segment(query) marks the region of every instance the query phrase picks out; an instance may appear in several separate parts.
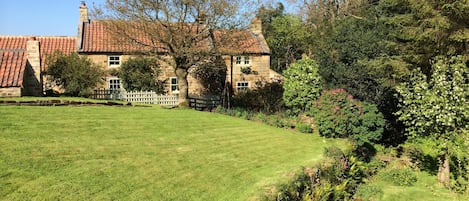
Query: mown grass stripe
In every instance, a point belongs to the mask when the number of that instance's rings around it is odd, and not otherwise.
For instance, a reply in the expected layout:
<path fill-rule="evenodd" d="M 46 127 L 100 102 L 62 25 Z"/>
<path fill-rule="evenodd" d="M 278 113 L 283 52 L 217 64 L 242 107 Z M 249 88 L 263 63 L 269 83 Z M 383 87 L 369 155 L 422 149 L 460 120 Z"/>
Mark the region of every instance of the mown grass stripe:
<path fill-rule="evenodd" d="M 187 110 L 166 110 L 153 107 L 140 108 L 118 107 L 100 107 L 92 106 L 74 107 L 0 106 L 0 115 L 4 120 L 0 122 L 0 190 L 0 200 L 22 200 L 26 199 L 51 200 L 108 200 L 112 199 L 131 200 L 246 200 L 260 190 L 267 184 L 285 180 L 287 173 L 320 158 L 324 146 L 340 145 L 341 140 L 324 142 L 319 136 L 299 134 L 288 130 L 274 128 L 257 123 L 221 115 Z"/>

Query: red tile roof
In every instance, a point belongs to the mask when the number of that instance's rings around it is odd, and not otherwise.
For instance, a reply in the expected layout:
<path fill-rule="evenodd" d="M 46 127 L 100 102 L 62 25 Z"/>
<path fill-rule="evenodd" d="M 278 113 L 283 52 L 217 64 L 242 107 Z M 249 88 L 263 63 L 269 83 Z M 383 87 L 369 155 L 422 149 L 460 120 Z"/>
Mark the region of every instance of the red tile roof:
<path fill-rule="evenodd" d="M 0 87 L 20 87 L 23 82 L 24 73 L 27 63 L 27 53 L 24 51 L 4 51 L 0 50 Z M 18 40 L 14 42 L 19 42 Z"/>
<path fill-rule="evenodd" d="M 0 36 L 0 51 L 17 50 L 26 50 L 26 43 L 29 37 L 13 36 Z"/>
<path fill-rule="evenodd" d="M 138 39 L 131 44 L 123 42 L 127 40 L 119 40 L 119 37 L 110 30 L 108 21 L 92 21 L 84 23 L 82 41 L 80 52 L 85 53 L 110 53 L 114 52 L 118 53 L 135 52 L 149 51 L 152 49 L 141 44 L 149 44 L 154 47 L 157 47 L 157 53 L 167 53 L 167 47 L 157 41 L 152 41 L 149 35 L 143 31 L 145 28 L 140 29 L 134 28 L 126 28 L 129 32 L 123 34 L 131 34 L 135 39 Z M 223 42 L 223 45 L 221 45 L 220 50 L 228 54 L 240 54 L 244 53 L 253 54 L 270 54 L 270 50 L 264 42 L 265 40 L 247 30 L 232 32 L 224 31 L 218 31 L 215 38 L 219 41 L 224 41 L 226 40 L 228 33 L 231 38 L 230 43 Z M 207 47 L 209 43 L 205 43 L 204 46 Z M 130 26 L 136 27 L 134 23 Z"/>
<path fill-rule="evenodd" d="M 67 55 L 73 52 L 77 52 L 76 43 L 77 45 L 76 38 L 77 37 L 38 37 L 37 39 L 40 43 L 40 48 L 41 66 L 41 70 L 45 70 L 46 66 L 46 62 L 45 62 L 48 55 L 52 54 L 56 51 L 60 51 L 65 54 Z"/>
<path fill-rule="evenodd" d="M 63 52 L 65 54 L 69 54 L 72 52 L 77 52 L 76 47 L 76 37 L 38 37 L 16 36 L 0 36 L 0 51 L 16 51 L 20 50 L 22 51 L 26 51 L 26 45 L 28 40 L 38 40 L 40 44 L 41 69 L 45 71 L 46 65 L 46 59 L 47 55 L 51 54 L 58 50 Z"/>
<path fill-rule="evenodd" d="M 112 34 L 113 31 L 110 30 L 107 21 L 91 21 L 84 24 L 83 31 L 82 42 L 80 52 L 87 53 L 110 53 L 114 52 L 118 53 L 131 52 L 136 52 L 149 51 L 152 49 L 150 47 L 146 47 L 141 44 L 152 44 L 151 40 L 147 37 L 143 36 L 146 35 L 140 30 L 135 29 L 132 33 L 132 37 L 134 37 L 142 43 L 135 42 L 131 44 L 125 40 L 120 39 L 116 34 Z M 166 51 L 163 45 L 156 43 L 152 46 L 156 47 L 160 47 L 157 50 L 158 53 L 165 53 Z"/>

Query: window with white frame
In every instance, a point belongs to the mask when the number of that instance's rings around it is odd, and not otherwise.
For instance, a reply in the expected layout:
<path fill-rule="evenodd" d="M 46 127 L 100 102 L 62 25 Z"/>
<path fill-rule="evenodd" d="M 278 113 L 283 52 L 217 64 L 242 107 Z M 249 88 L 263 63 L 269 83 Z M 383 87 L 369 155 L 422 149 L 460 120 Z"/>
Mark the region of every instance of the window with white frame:
<path fill-rule="evenodd" d="M 244 59 L 244 65 L 250 65 L 250 58 L 247 56 L 245 56 Z"/>
<path fill-rule="evenodd" d="M 235 63 L 236 65 L 240 65 L 242 62 L 242 57 L 241 56 L 237 56 L 236 59 Z"/>
<path fill-rule="evenodd" d="M 251 64 L 250 61 L 250 57 L 248 56 L 236 56 L 235 60 L 235 64 L 238 65 L 245 66 L 249 66 Z"/>
<path fill-rule="evenodd" d="M 170 89 L 171 93 L 178 93 L 179 91 L 178 86 L 178 82 L 177 77 L 171 77 L 170 80 Z"/>
<path fill-rule="evenodd" d="M 108 67 L 120 67 L 121 63 L 121 56 L 108 56 Z"/>
<path fill-rule="evenodd" d="M 111 77 L 113 78 L 108 78 L 108 89 L 113 90 L 119 90 L 121 89 L 120 80 L 120 79 L 116 77 Z"/>
<path fill-rule="evenodd" d="M 248 90 L 249 88 L 249 82 L 245 81 L 239 81 L 241 82 L 236 82 L 236 87 L 237 91 Z"/>

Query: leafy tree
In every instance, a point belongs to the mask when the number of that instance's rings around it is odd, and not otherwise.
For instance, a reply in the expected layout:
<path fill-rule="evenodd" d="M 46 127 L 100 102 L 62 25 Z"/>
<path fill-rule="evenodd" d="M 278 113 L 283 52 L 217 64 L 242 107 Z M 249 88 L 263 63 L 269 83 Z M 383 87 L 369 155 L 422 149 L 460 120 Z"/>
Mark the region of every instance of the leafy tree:
<path fill-rule="evenodd" d="M 179 105 L 188 106 L 188 82 L 187 77 L 191 68 L 209 56 L 219 56 L 225 53 L 221 50 L 229 51 L 240 45 L 235 42 L 246 35 L 238 34 L 233 34 L 243 25 L 245 14 L 250 13 L 252 6 L 250 2 L 244 2 L 237 0 L 220 0 L 216 1 L 194 0 L 181 1 L 161 0 L 106 0 L 105 10 L 97 8 L 95 12 L 99 18 L 106 19 L 106 28 L 115 35 L 121 46 L 128 44 L 153 56 L 158 56 L 174 67 L 174 71 L 178 80 L 179 96 Z M 160 55 L 163 51 L 169 58 Z"/>
<path fill-rule="evenodd" d="M 292 108 L 294 112 L 302 112 L 310 110 L 313 102 L 320 96 L 320 92 L 322 89 L 321 80 L 318 71 L 318 64 L 312 59 L 306 57 L 293 64 L 283 73 L 285 78 L 283 87 L 284 89 L 283 98 L 286 106 Z"/>
<path fill-rule="evenodd" d="M 301 58 L 302 54 L 309 53 L 309 41 L 311 41 L 311 34 L 304 25 L 300 17 L 295 16 L 291 15 L 283 15 L 285 16 L 276 17 L 271 23 L 271 31 L 266 38 L 268 44 L 272 52 L 271 59 L 271 68 L 276 71 L 281 73 L 283 70 L 287 69 L 290 64 L 293 63 Z"/>
<path fill-rule="evenodd" d="M 464 59 L 462 56 L 448 58 L 438 57 L 434 60 L 432 76 L 428 78 L 421 72 L 417 70 L 414 71 L 408 82 L 402 83 L 397 89 L 400 102 L 400 109 L 397 114 L 406 127 L 406 133 L 411 139 L 428 138 L 439 142 L 438 149 L 441 157 L 438 174 L 438 181 L 446 186 L 450 185 L 450 154 L 460 151 L 462 144 L 454 143 L 460 140 L 463 133 L 469 129 L 469 72 Z"/>
<path fill-rule="evenodd" d="M 154 91 L 158 93 L 163 93 L 163 83 L 157 79 L 160 73 L 160 69 L 158 63 L 158 62 L 155 58 L 139 57 L 136 58 L 131 58 L 122 64 L 119 71 L 118 76 L 122 81 L 124 89 L 128 91 Z"/>
<path fill-rule="evenodd" d="M 430 76 L 432 71 L 430 62 L 433 57 L 440 55 L 452 56 L 459 55 L 467 55 L 469 51 L 466 44 L 469 40 L 468 20 L 469 21 L 469 0 L 453 1 L 442 1 L 432 0 L 428 1 L 414 0 L 384 0 L 379 2 L 376 8 L 379 20 L 388 27 L 390 37 L 388 41 L 395 44 L 399 52 L 400 60 L 410 65 L 408 67 L 415 68 L 419 67 L 425 75 Z"/>
<path fill-rule="evenodd" d="M 276 7 L 262 7 L 258 10 L 257 15 L 262 21 L 263 29 L 263 33 L 271 50 L 271 68 L 281 74 L 289 65 L 297 60 L 301 59 L 301 55 L 304 53 L 309 53 L 309 41 L 311 41 L 311 34 L 299 16 L 284 13 L 284 6 L 282 3 L 278 3 Z"/>
<path fill-rule="evenodd" d="M 85 57 L 80 57 L 77 53 L 73 53 L 66 55 L 59 51 L 57 51 L 47 57 L 47 62 L 48 68 L 46 74 L 51 76 L 56 83 L 64 88 L 66 94 L 73 96 L 83 96 L 88 94 L 92 88 L 97 86 L 102 80 L 103 82 L 104 72 L 99 66 L 95 65 L 92 61 Z"/>

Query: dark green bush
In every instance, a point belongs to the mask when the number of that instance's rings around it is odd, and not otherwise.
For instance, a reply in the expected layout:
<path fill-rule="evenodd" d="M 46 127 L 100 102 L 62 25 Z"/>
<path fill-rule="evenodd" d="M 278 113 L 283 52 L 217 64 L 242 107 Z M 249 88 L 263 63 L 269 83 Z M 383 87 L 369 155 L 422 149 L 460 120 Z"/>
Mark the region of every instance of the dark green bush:
<path fill-rule="evenodd" d="M 84 96 L 90 93 L 92 88 L 96 87 L 99 83 L 103 81 L 104 73 L 105 73 L 100 67 L 95 64 L 89 59 L 85 57 L 80 57 L 77 53 L 73 53 L 66 55 L 59 51 L 58 51 L 53 54 L 48 56 L 47 61 L 48 68 L 46 74 L 52 77 L 53 81 L 58 85 L 64 88 L 66 94 L 72 96 Z"/>
<path fill-rule="evenodd" d="M 255 88 L 251 90 L 241 91 L 237 92 L 233 99 L 233 107 L 239 107 L 244 108 L 251 111 L 261 112 L 271 114 L 284 110 L 284 103 L 282 98 L 283 90 L 283 83 L 279 81 L 280 82 L 275 82 L 257 81 Z"/>
<path fill-rule="evenodd" d="M 163 82 L 157 79 L 160 73 L 160 68 L 158 62 L 156 58 L 140 57 L 131 58 L 123 63 L 120 68 L 118 75 L 122 82 L 124 89 L 128 91 L 154 91 L 157 93 L 163 93 Z"/>
<path fill-rule="evenodd" d="M 316 102 L 315 100 L 311 114 L 315 120 L 315 124 L 317 127 L 321 136 L 336 138 L 349 138 L 353 140 L 358 147 L 368 143 L 372 144 L 378 141 L 381 137 L 384 128 L 385 121 L 382 114 L 377 109 L 375 105 L 354 100 L 352 96 L 342 89 L 331 90 L 323 91 L 321 96 Z"/>
<path fill-rule="evenodd" d="M 413 170 L 412 169 L 407 167 L 406 167 L 401 168 L 388 170 L 382 173 L 382 178 L 387 181 L 399 186 L 412 186 L 416 181 L 417 183 L 417 177 Z"/>

